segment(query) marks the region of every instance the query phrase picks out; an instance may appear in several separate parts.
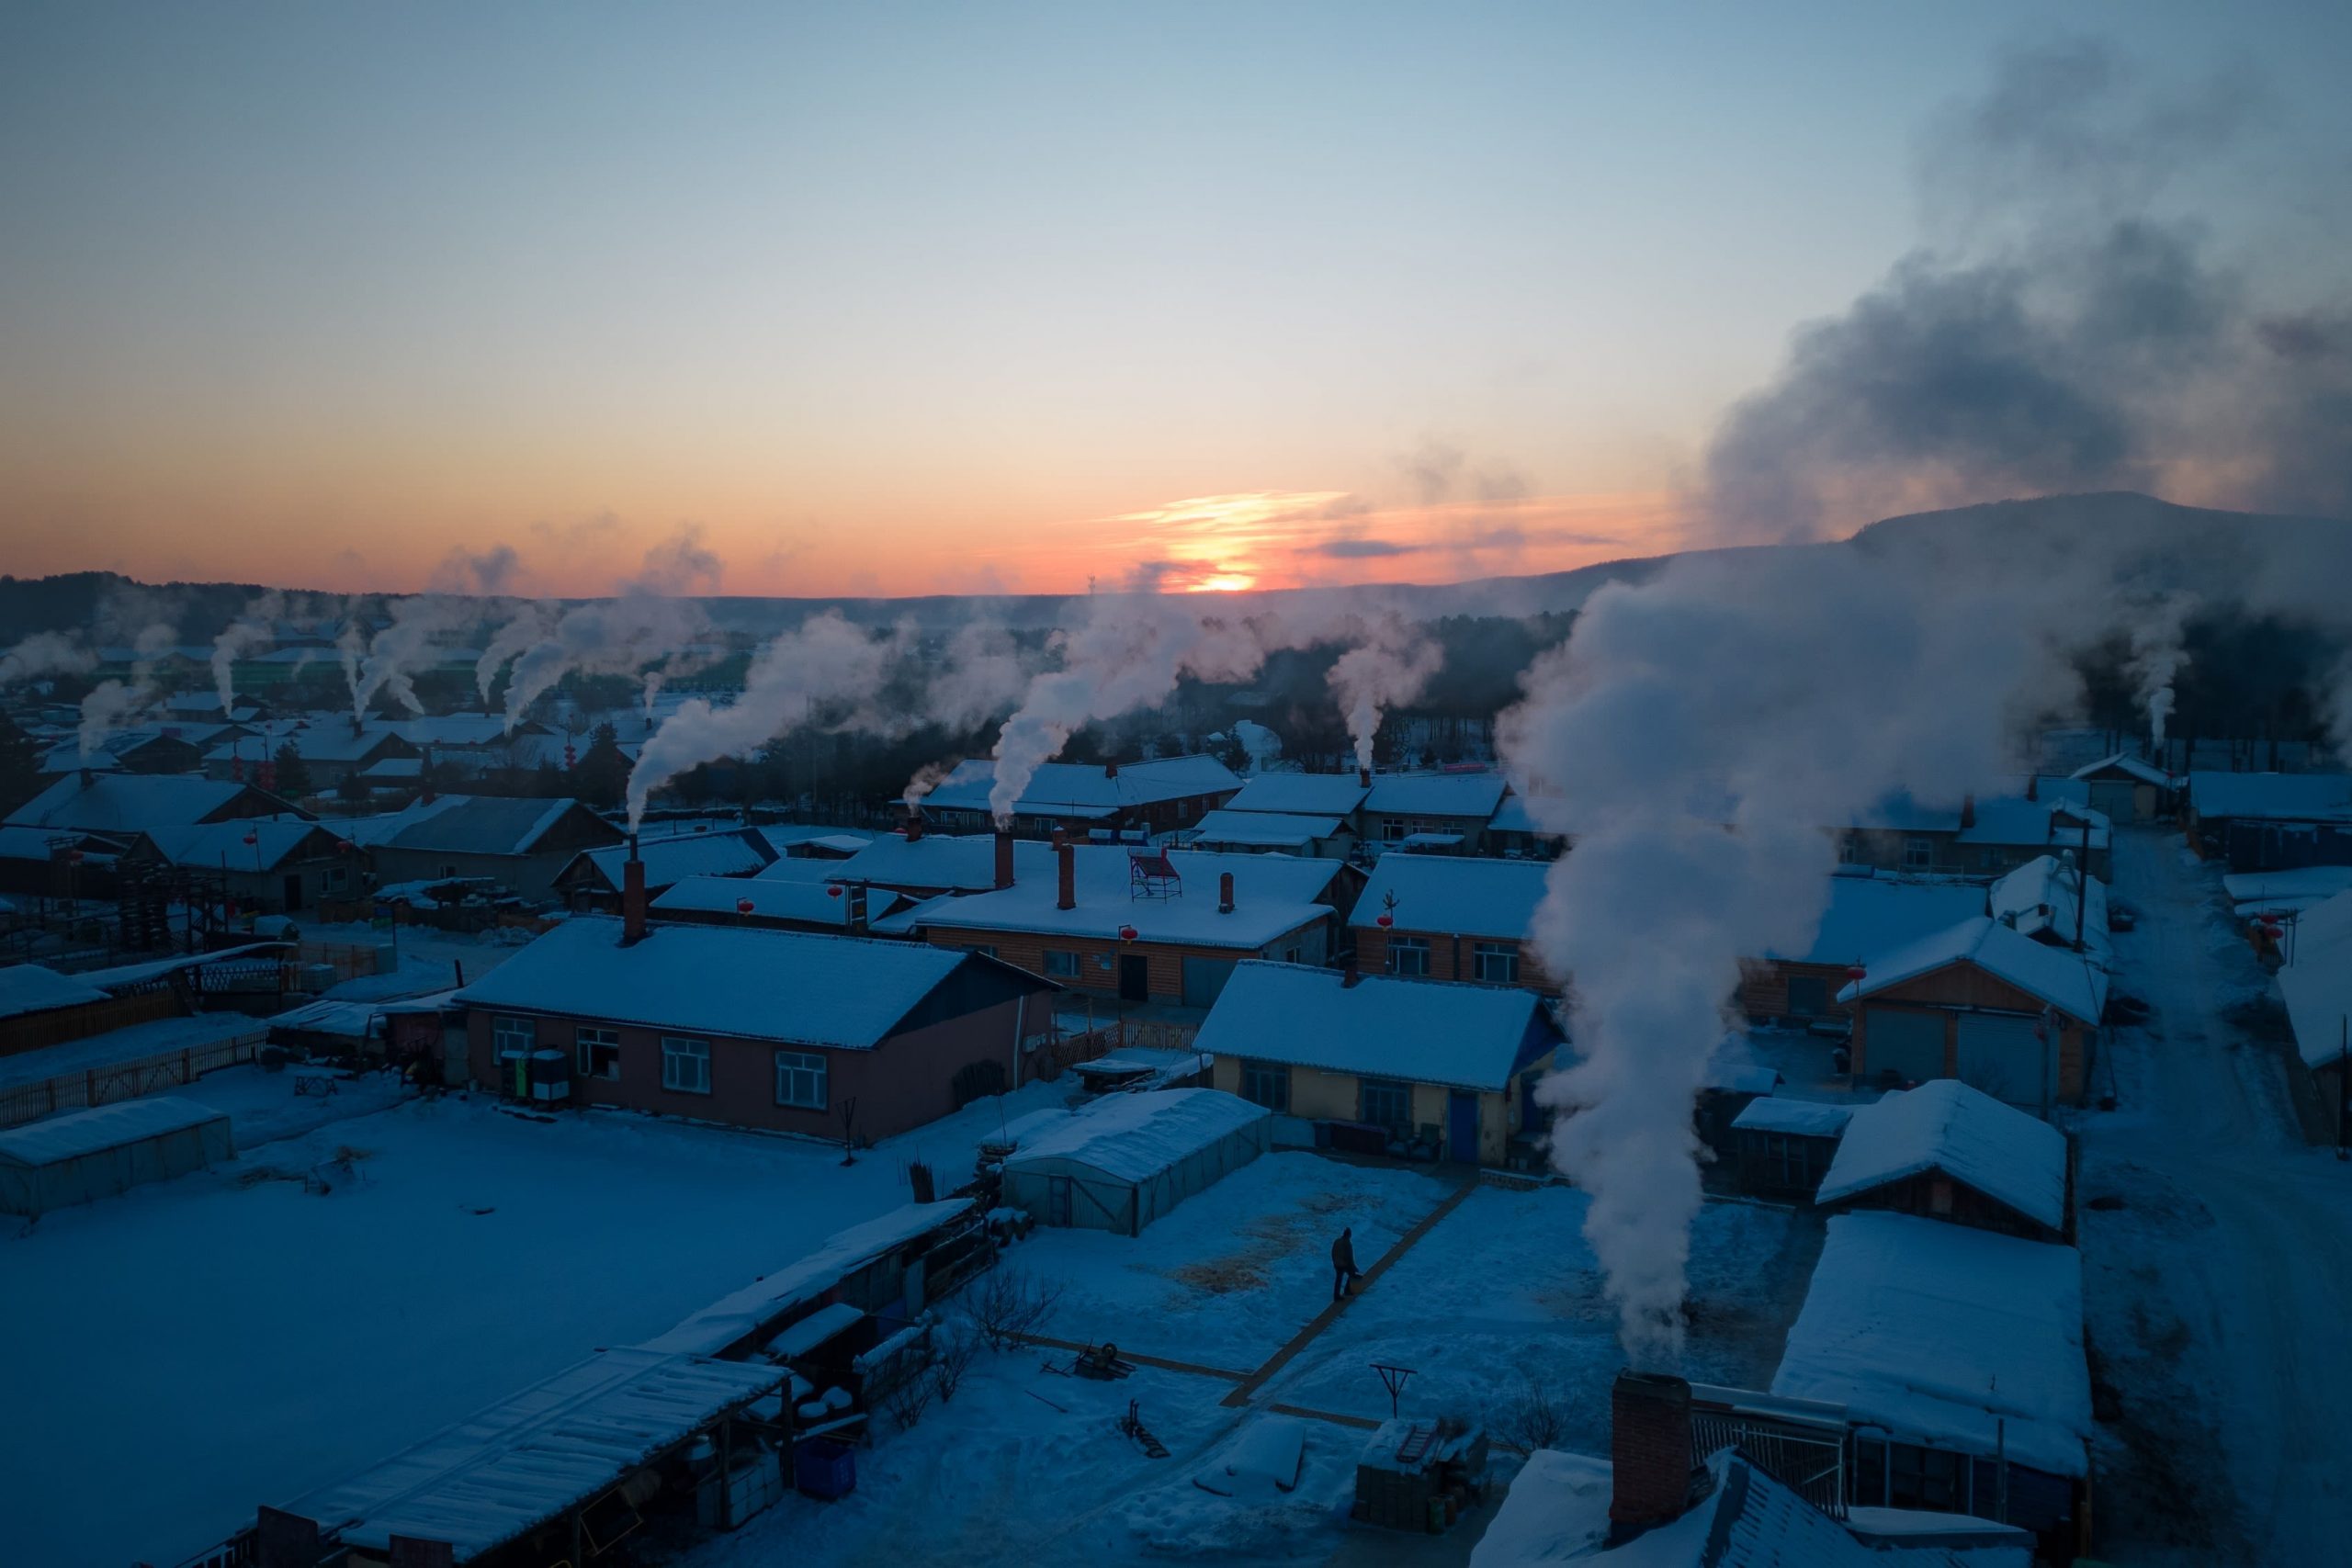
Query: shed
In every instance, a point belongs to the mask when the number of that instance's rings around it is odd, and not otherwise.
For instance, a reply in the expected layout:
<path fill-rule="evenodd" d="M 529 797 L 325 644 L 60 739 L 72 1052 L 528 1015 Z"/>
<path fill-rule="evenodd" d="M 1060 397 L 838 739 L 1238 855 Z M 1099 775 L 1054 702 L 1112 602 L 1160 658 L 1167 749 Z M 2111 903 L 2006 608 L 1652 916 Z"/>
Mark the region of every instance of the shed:
<path fill-rule="evenodd" d="M 1182 1201 L 1267 1151 L 1271 1142 L 1272 1113 L 1230 1094 L 1209 1089 L 1181 1089 L 1109 1097 L 1031 1141 L 1004 1163 L 1002 1202 L 1027 1211 L 1044 1224 L 1107 1230 L 1134 1236 Z"/>
<path fill-rule="evenodd" d="M 2085 783 L 2088 805 L 2116 821 L 2146 823 L 2175 811 L 2182 781 L 2153 763 L 2128 753 L 2117 753 L 2074 771 L 2069 779 Z"/>
<path fill-rule="evenodd" d="M 1743 1190 L 1758 1196 L 1812 1199 L 1832 1164 L 1854 1106 L 1778 1098 L 1770 1095 L 1752 1100 L 1732 1122 L 1732 1143 Z"/>
<path fill-rule="evenodd" d="M 235 1156 L 229 1117 L 208 1106 L 175 1097 L 150 1097 L 74 1111 L 0 1133 L 0 1212 L 36 1217 L 55 1209 L 124 1192 L 133 1187 L 186 1174 Z"/>
<path fill-rule="evenodd" d="M 1936 1079 L 1853 1110 L 1834 1161 L 1821 1182 L 1815 1201 L 1826 1207 L 1883 1208 L 2041 1239 L 2058 1239 L 2066 1229 L 2068 1160 L 2065 1135 L 2047 1123 L 1955 1079 Z"/>

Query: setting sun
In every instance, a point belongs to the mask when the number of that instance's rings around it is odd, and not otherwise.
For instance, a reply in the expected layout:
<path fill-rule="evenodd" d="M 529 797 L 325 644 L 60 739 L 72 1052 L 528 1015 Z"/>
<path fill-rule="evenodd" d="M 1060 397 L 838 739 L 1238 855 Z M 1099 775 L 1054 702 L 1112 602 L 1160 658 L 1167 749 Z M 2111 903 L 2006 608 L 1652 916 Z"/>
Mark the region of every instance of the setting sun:
<path fill-rule="evenodd" d="M 1254 586 L 1256 579 L 1249 574 L 1233 571 L 1224 571 L 1204 578 L 1191 585 L 1193 592 L 1227 592 L 1245 591 Z"/>

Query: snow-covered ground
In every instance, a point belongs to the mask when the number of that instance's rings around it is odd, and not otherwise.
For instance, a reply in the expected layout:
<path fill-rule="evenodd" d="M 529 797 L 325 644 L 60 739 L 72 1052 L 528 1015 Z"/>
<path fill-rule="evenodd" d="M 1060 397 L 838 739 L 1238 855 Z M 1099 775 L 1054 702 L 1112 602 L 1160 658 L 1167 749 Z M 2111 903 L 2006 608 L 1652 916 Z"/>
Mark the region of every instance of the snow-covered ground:
<path fill-rule="evenodd" d="M 0 1230 L 0 1471 L 10 1503 L 4 1561 L 47 1564 L 174 1562 L 249 1520 L 256 1502 L 281 1502 L 383 1456 L 601 1346 L 638 1341 L 811 1248 L 832 1232 L 907 1201 L 903 1162 L 924 1157 L 955 1180 L 1005 1113 L 994 1100 L 875 1149 L 846 1168 L 827 1146 L 618 1114 L 519 1120 L 478 1096 L 382 1104 L 383 1079 L 357 1079 L 333 1099 L 294 1098 L 290 1077 L 241 1069 L 207 1077 L 190 1094 L 231 1109 L 244 1154 L 231 1165 Z M 1056 1089 L 1036 1085 L 1010 1099 L 1012 1115 L 1059 1102 Z M 305 1190 L 302 1175 L 322 1168 L 333 1187 L 323 1197 Z"/>
<path fill-rule="evenodd" d="M 381 1000 L 437 991 L 480 978 L 529 942 L 531 933 L 521 928 L 500 928 L 480 933 L 449 933 L 430 927 L 404 926 L 380 931 L 368 924 L 304 926 L 304 940 L 325 944 L 392 947 L 395 966 L 385 974 L 358 976 L 332 987 L 323 995 L 337 1000 Z"/>
<path fill-rule="evenodd" d="M 2301 1142 L 2280 1045 L 2257 1003 L 2273 989 L 2228 919 L 2217 867 L 2196 863 L 2173 833 L 2129 831 L 2116 835 L 2116 891 L 2143 912 L 2138 931 L 2119 936 L 2117 989 L 2153 1004 L 2145 1026 L 2115 1031 L 2094 1094 L 2113 1086 L 2120 1109 L 2084 1119 L 2078 1191 L 2090 1336 L 2102 1410 L 2099 1515 L 2114 1561 L 2157 1564 L 2344 1562 L 2352 1495 L 2339 1459 L 2352 1412 L 2352 1353 L 2344 1315 L 2352 1297 L 2352 1168 Z"/>

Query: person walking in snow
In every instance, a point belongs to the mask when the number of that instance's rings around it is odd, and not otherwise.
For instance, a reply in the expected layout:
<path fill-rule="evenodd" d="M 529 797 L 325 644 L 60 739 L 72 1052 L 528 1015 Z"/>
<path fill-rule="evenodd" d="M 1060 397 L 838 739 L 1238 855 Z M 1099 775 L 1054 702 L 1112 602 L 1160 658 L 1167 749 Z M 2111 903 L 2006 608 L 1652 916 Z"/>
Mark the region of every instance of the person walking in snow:
<path fill-rule="evenodd" d="M 1332 1245 L 1330 1254 L 1335 1271 L 1333 1302 L 1340 1301 L 1349 1292 L 1351 1281 L 1363 1276 L 1357 1266 L 1352 1247 L 1351 1227 L 1345 1227 Z"/>

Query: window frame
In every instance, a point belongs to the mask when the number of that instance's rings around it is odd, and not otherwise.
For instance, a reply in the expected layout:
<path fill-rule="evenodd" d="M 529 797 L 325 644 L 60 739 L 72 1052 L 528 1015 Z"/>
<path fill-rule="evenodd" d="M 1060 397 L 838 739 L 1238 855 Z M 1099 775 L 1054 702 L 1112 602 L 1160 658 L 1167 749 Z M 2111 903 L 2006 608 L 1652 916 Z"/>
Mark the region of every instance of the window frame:
<path fill-rule="evenodd" d="M 621 1042 L 617 1029 L 594 1026 L 578 1026 L 575 1030 L 575 1065 L 578 1075 L 583 1078 L 615 1081 L 621 1077 Z M 610 1051 L 606 1070 L 597 1070 L 594 1053 L 600 1050 Z"/>
<path fill-rule="evenodd" d="M 1358 1081 L 1358 1121 L 1367 1124 L 1384 1127 L 1409 1138 L 1414 1130 L 1412 1084 L 1404 1080 L 1360 1077 Z M 1385 1099 L 1393 1095 L 1401 1102 L 1401 1119 L 1385 1120 L 1374 1114 L 1374 1097 Z"/>
<path fill-rule="evenodd" d="M 774 1066 L 775 1103 L 777 1107 L 822 1112 L 830 1109 L 830 1059 L 822 1053 L 779 1049 L 774 1053 Z M 786 1091 L 787 1077 L 794 1080 L 805 1077 L 813 1081 L 815 1097 L 813 1100 L 788 1097 Z"/>
<path fill-rule="evenodd" d="M 1935 847 L 1932 839 L 1917 836 L 1905 836 L 1901 853 L 1901 866 L 1907 871 L 1930 871 L 1935 863 Z"/>
<path fill-rule="evenodd" d="M 1277 1114 L 1289 1114 L 1292 1071 L 1288 1064 L 1246 1060 L 1242 1063 L 1241 1084 L 1243 1099 Z"/>
<path fill-rule="evenodd" d="M 710 1043 L 707 1038 L 663 1035 L 662 1039 L 662 1087 L 667 1092 L 697 1094 L 707 1096 L 712 1092 L 712 1077 Z M 680 1061 L 699 1061 L 699 1084 L 681 1083 L 673 1066 Z"/>
<path fill-rule="evenodd" d="M 1521 955 L 1518 942 L 1499 941 L 1478 941 L 1473 942 L 1473 977 L 1480 983 L 1494 985 L 1519 985 Z M 1497 963 L 1508 972 L 1498 976 L 1489 972 L 1490 961 Z"/>
<path fill-rule="evenodd" d="M 1387 972 L 1397 976 L 1428 977 L 1431 972 L 1431 944 L 1427 937 L 1390 935 L 1387 942 Z M 1400 961 L 1400 955 L 1413 954 L 1416 967 L 1407 968 Z"/>
<path fill-rule="evenodd" d="M 527 1055 L 537 1049 L 537 1019 L 534 1016 L 493 1014 L 492 1019 L 492 1052 L 494 1060 L 503 1059 L 511 1055 Z M 527 1043 L 516 1045 L 516 1035 L 527 1036 Z"/>
<path fill-rule="evenodd" d="M 1076 950 L 1048 948 L 1043 950 L 1043 974 L 1046 978 L 1064 979 L 1078 979 L 1083 975 L 1083 954 Z"/>

